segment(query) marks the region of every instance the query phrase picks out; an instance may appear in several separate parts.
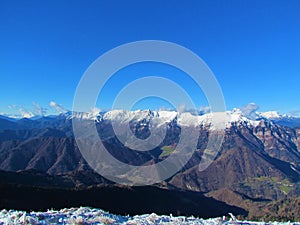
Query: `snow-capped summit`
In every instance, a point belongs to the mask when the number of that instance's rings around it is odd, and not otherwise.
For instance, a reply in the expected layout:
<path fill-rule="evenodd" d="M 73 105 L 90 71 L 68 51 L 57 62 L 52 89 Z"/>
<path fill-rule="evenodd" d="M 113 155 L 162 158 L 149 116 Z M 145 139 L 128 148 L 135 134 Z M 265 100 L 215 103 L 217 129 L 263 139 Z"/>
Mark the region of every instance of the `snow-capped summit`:
<path fill-rule="evenodd" d="M 272 121 L 277 124 L 284 126 L 292 127 L 296 127 L 300 126 L 300 117 L 293 116 L 285 114 L 282 115 L 276 111 L 270 111 L 266 112 L 257 112 L 257 120 L 262 119 L 264 119 Z"/>
<path fill-rule="evenodd" d="M 240 109 L 235 109 L 231 111 L 221 112 L 213 112 L 202 115 L 195 115 L 189 112 L 185 112 L 181 113 L 174 111 L 162 111 L 140 110 L 133 111 L 121 110 L 113 110 L 106 112 L 103 116 L 103 120 L 116 122 L 123 123 L 128 123 L 132 121 L 141 122 L 148 122 L 152 121 L 157 123 L 155 124 L 163 124 L 170 123 L 174 120 L 180 126 L 193 126 L 193 127 L 201 125 L 202 126 L 209 127 L 212 129 L 221 129 L 230 127 L 233 123 L 238 125 L 241 124 L 245 124 L 251 126 L 257 126 L 259 123 L 259 121 L 250 119 L 244 116 Z"/>
<path fill-rule="evenodd" d="M 206 114 L 200 115 L 196 115 L 189 112 L 184 112 L 180 113 L 175 111 L 169 111 L 161 110 L 157 111 L 147 110 L 137 110 L 133 111 L 123 110 L 116 109 L 105 112 L 89 112 L 85 113 L 81 112 L 74 112 L 66 118 L 71 119 L 75 118 L 85 120 L 93 120 L 97 122 L 103 121 L 108 121 L 122 123 L 137 122 L 142 124 L 146 124 L 151 121 L 158 125 L 166 124 L 170 123 L 174 121 L 180 126 L 202 126 L 209 127 L 212 129 L 220 129 L 229 128 L 233 124 L 239 125 L 243 124 L 251 126 L 256 126 L 259 124 L 259 120 L 254 120 L 246 117 L 240 109 L 235 108 L 231 111 L 221 112 L 211 112 Z"/>
<path fill-rule="evenodd" d="M 232 111 L 220 112 L 210 112 L 210 110 L 206 110 L 206 112 L 200 111 L 192 113 L 188 111 L 182 112 L 163 110 L 136 110 L 134 111 L 115 109 L 107 111 L 102 111 L 96 107 L 87 112 L 77 112 L 67 111 L 55 116 L 52 115 L 40 117 L 32 117 L 28 119 L 33 120 L 37 119 L 41 120 L 49 118 L 64 118 L 68 120 L 76 119 L 93 121 L 97 122 L 106 121 L 111 121 L 123 123 L 128 123 L 133 121 L 141 123 L 145 123 L 145 125 L 151 121 L 157 124 L 162 124 L 174 122 L 182 126 L 199 126 L 197 125 L 210 126 L 211 128 L 219 128 L 223 127 L 222 122 L 227 128 L 234 124 L 244 124 L 253 126 L 257 126 L 261 120 L 268 120 L 281 125 L 292 127 L 300 126 L 300 118 L 285 114 L 283 115 L 276 111 L 257 112 L 258 106 L 252 103 L 245 107 L 240 109 L 235 107 Z M 6 117 L 11 118 L 6 115 Z"/>
<path fill-rule="evenodd" d="M 257 113 L 258 116 L 268 119 L 279 119 L 283 117 L 283 116 L 278 113 L 280 112 L 274 111 L 269 111 L 267 112 L 261 112 Z"/>

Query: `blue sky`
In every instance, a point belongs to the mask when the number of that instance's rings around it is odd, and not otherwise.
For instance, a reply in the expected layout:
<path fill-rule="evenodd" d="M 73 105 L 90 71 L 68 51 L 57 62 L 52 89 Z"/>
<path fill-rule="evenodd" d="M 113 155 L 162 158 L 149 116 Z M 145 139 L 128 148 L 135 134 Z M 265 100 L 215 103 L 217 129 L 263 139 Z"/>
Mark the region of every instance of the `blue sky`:
<path fill-rule="evenodd" d="M 163 40 L 177 43 L 191 50 L 200 56 L 213 71 L 221 86 L 228 109 L 244 106 L 250 102 L 258 103 L 261 111 L 276 110 L 285 113 L 300 110 L 299 98 L 300 94 L 300 1 L 296 0 L 219 1 L 215 0 L 206 1 L 75 1 L 1 0 L 0 5 L 0 72 L 1 76 L 0 91 L 0 113 L 16 113 L 20 108 L 30 111 L 40 107 L 47 108 L 50 114 L 54 112 L 49 106 L 49 102 L 53 101 L 68 109 L 72 108 L 73 97 L 79 80 L 90 64 L 106 51 L 125 43 L 140 40 Z M 201 93 L 197 91 L 189 79 L 180 78 L 180 73 L 174 69 L 155 65 L 146 65 L 121 71 L 125 76 L 117 75 L 111 79 L 98 103 L 100 108 L 109 108 L 117 91 L 133 79 L 153 73 L 168 73 L 164 76 L 180 83 L 193 98 L 197 107 L 207 104 Z M 141 101 L 140 107 L 160 108 L 165 102 L 150 100 Z"/>

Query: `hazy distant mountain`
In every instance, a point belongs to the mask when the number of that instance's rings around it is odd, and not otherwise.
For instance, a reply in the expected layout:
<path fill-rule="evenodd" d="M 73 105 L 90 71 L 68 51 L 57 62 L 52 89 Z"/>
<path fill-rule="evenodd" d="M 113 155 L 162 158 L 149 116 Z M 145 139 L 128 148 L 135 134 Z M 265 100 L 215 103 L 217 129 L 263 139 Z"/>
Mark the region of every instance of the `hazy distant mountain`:
<path fill-rule="evenodd" d="M 258 118 L 263 118 L 271 120 L 277 124 L 284 126 L 293 127 L 299 127 L 300 125 L 300 119 L 299 117 L 295 117 L 287 115 L 280 115 L 278 112 L 274 111 L 269 111 L 271 112 L 258 113 L 257 112 Z"/>

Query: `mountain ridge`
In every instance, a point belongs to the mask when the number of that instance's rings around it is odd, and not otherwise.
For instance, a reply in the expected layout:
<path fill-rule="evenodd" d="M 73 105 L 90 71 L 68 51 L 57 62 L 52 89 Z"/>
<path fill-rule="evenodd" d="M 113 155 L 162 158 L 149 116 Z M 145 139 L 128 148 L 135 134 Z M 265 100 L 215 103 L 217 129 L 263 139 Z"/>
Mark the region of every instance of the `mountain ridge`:
<path fill-rule="evenodd" d="M 164 123 L 172 120 L 181 115 L 186 115 L 190 114 L 199 118 L 199 121 L 207 120 L 211 117 L 220 112 L 209 112 L 205 113 L 201 112 L 196 112 L 185 111 L 181 112 L 165 110 L 133 110 L 135 111 L 128 110 L 112 109 L 114 110 L 103 111 L 93 110 L 89 112 L 81 112 L 69 111 L 57 115 L 39 116 L 35 116 L 31 118 L 12 118 L 6 115 L 0 115 L 0 127 L 3 126 L 1 123 L 9 121 L 10 122 L 15 122 L 20 125 L 24 124 L 26 120 L 33 121 L 41 121 L 45 120 L 49 121 L 60 118 L 61 119 L 65 118 L 70 120 L 75 119 L 93 120 L 98 122 L 102 120 L 110 120 L 123 121 L 135 119 L 139 120 L 150 118 L 161 118 L 165 119 Z M 235 120 L 238 118 L 249 122 L 250 120 L 253 124 L 254 121 L 267 120 L 273 121 L 277 124 L 284 125 L 292 127 L 300 126 L 300 117 L 285 114 L 281 114 L 276 111 L 258 112 L 254 112 L 250 115 L 237 108 L 232 109 L 234 110 L 223 112 L 226 117 L 231 117 L 231 119 Z"/>
<path fill-rule="evenodd" d="M 74 137 L 72 125 L 73 120 L 81 121 L 86 124 L 95 126 L 104 145 L 112 156 L 127 164 L 134 165 L 150 165 L 167 159 L 174 150 L 180 138 L 182 128 L 190 130 L 190 134 L 197 131 L 199 135 L 196 149 L 187 164 L 179 171 L 167 180 L 167 188 L 173 188 L 183 191 L 201 192 L 218 200 L 237 207 L 241 207 L 251 215 L 255 214 L 257 208 L 269 203 L 295 197 L 300 194 L 300 128 L 283 126 L 269 119 L 250 119 L 244 116 L 240 110 L 216 114 L 224 123 L 224 140 L 220 150 L 212 164 L 204 171 L 199 170 L 199 165 L 204 155 L 210 133 L 218 135 L 218 127 L 211 123 L 211 114 L 197 116 L 187 112 L 179 113 L 166 111 L 156 112 L 147 110 L 134 112 L 124 111 L 115 111 L 108 114 L 104 113 L 95 117 L 88 117 L 77 114 L 70 113 L 48 118 L 48 117 L 33 120 L 27 119 L 13 121 L 16 127 L 10 123 L 8 127 L 0 127 L 0 170 L 15 172 L 38 171 L 41 175 L 59 177 L 58 184 L 63 187 L 71 184 L 75 187 L 86 187 L 109 183 L 106 179 L 92 170 L 82 156 Z M 135 151 L 123 145 L 114 132 L 113 123 L 120 124 L 128 124 L 133 134 L 138 138 L 145 139 L 151 134 L 150 126 L 166 126 L 166 138 L 155 148 L 150 151 L 142 152 Z M 227 196 L 236 196 L 237 200 L 233 201 Z M 61 177 L 68 177 L 68 182 Z"/>

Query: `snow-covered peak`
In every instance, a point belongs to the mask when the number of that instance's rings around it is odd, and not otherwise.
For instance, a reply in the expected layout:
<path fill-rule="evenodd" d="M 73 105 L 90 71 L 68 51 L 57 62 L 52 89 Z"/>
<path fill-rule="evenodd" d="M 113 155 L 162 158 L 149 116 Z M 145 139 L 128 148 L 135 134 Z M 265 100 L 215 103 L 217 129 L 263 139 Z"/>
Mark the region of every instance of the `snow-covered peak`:
<path fill-rule="evenodd" d="M 155 112 L 158 117 L 163 118 L 170 122 L 176 118 L 178 114 L 176 111 L 157 111 Z"/>
<path fill-rule="evenodd" d="M 69 111 L 56 116 L 46 116 L 53 118 L 57 117 L 60 118 L 65 118 L 69 120 L 75 119 L 95 121 L 97 122 L 106 121 L 111 121 L 121 123 L 137 122 L 146 125 L 151 122 L 157 125 L 167 124 L 173 122 L 177 123 L 180 126 L 199 126 L 210 127 L 210 129 L 221 129 L 231 127 L 233 123 L 235 125 L 258 126 L 261 120 L 273 121 L 276 124 L 294 127 L 300 125 L 300 118 L 280 114 L 276 111 L 262 112 L 254 112 L 250 116 L 241 109 L 235 108 L 231 111 L 221 112 L 209 112 L 205 114 L 197 114 L 189 112 L 180 112 L 164 110 L 153 111 L 151 110 L 134 110 L 136 111 L 120 110 L 116 109 L 104 112 L 99 109 L 95 108 L 87 112 L 73 112 Z M 31 118 L 32 121 L 35 118 Z"/>
<path fill-rule="evenodd" d="M 282 118 L 282 114 L 281 116 L 277 111 L 269 111 L 267 112 L 260 112 L 256 113 L 258 114 L 258 116 L 268 119 L 278 119 Z"/>
<path fill-rule="evenodd" d="M 253 126 L 255 127 L 259 125 L 259 121 L 253 120 L 248 118 L 244 116 L 241 110 L 236 108 L 231 111 L 221 112 L 212 113 L 212 121 L 214 121 L 212 124 L 213 128 L 217 128 L 219 129 L 223 127 L 224 127 L 223 123 L 225 122 L 225 128 L 229 128 L 233 125 L 232 124 L 238 125 L 242 125 Z"/>
<path fill-rule="evenodd" d="M 108 120 L 126 121 L 130 120 L 134 120 L 139 121 L 144 119 L 157 118 L 155 117 L 163 118 L 166 120 L 170 121 L 174 119 L 177 115 L 177 112 L 171 111 L 161 111 L 141 110 L 132 111 L 122 110 L 112 110 L 107 112 L 106 112 L 103 117 L 103 119 Z"/>
<path fill-rule="evenodd" d="M 75 119 L 73 118 L 84 120 L 91 120 L 98 121 L 102 114 L 101 110 L 98 108 L 95 107 L 90 110 L 91 111 L 85 112 L 73 112 L 69 111 L 59 115 L 66 117 L 68 119 Z"/>
<path fill-rule="evenodd" d="M 99 115 L 99 111 L 98 113 L 92 112 L 73 112 L 66 115 L 64 115 L 68 118 L 66 119 L 75 119 L 73 118 L 84 120 L 97 120 L 97 119 Z"/>
<path fill-rule="evenodd" d="M 117 109 L 106 112 L 103 116 L 103 119 L 106 120 L 122 122 L 129 122 L 133 120 L 140 121 L 145 119 L 148 120 L 155 115 L 154 114 L 151 110 L 138 110 L 134 111 L 122 110 L 115 110 Z"/>
<path fill-rule="evenodd" d="M 259 123 L 259 121 L 250 119 L 244 116 L 240 109 L 233 109 L 232 111 L 220 112 L 213 112 L 202 115 L 195 115 L 189 112 L 179 113 L 175 111 L 168 111 L 160 110 L 162 111 L 140 110 L 131 111 L 125 110 L 119 110 L 115 109 L 104 113 L 97 112 L 79 113 L 73 113 L 67 118 L 71 119 L 75 118 L 79 119 L 100 121 L 100 120 L 117 122 L 120 123 L 128 123 L 133 121 L 147 123 L 151 121 L 158 125 L 166 124 L 176 120 L 177 124 L 180 126 L 193 126 L 191 127 L 199 126 L 210 127 L 210 129 L 222 129 L 230 127 L 233 124 L 239 125 L 240 124 L 244 124 L 252 126 L 257 126 Z"/>

